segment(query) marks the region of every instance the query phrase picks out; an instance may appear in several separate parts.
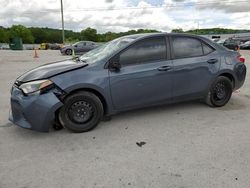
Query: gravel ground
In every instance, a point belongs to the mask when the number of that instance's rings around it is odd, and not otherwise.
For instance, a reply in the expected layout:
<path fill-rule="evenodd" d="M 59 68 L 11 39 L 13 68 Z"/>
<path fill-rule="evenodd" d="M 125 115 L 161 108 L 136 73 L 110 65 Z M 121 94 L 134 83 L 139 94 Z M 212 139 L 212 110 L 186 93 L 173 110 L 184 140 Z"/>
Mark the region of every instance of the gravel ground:
<path fill-rule="evenodd" d="M 33 59 L 33 51 L 8 51 L 0 50 L 0 142 L 0 188 L 31 188 L 35 187 L 52 188 L 115 187 L 127 187 L 202 188 L 245 188 L 250 187 L 250 121 L 249 117 L 250 111 L 250 78 L 248 73 L 245 85 L 238 91 L 234 93 L 230 102 L 225 107 L 214 109 L 197 102 L 191 102 L 133 111 L 117 115 L 110 122 L 102 122 L 94 131 L 81 134 L 74 134 L 64 130 L 47 133 L 40 133 L 20 128 L 11 124 L 8 119 L 10 88 L 17 76 L 26 71 L 41 64 L 58 60 L 67 59 L 67 55 L 62 57 L 58 51 L 38 51 L 39 58 Z M 248 60 L 246 63 L 249 69 L 250 57 L 250 51 L 241 51 Z M 146 142 L 140 148 L 136 142 Z"/>

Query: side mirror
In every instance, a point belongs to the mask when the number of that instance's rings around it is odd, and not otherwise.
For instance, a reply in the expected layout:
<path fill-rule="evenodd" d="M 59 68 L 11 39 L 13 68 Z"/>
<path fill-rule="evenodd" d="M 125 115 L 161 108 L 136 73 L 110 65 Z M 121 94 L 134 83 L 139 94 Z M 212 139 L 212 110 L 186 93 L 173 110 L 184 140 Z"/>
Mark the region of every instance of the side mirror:
<path fill-rule="evenodd" d="M 121 64 L 117 61 L 113 61 L 109 63 L 109 69 L 113 70 L 118 71 L 121 69 Z"/>
<path fill-rule="evenodd" d="M 77 47 L 77 45 L 74 45 L 74 47 Z"/>

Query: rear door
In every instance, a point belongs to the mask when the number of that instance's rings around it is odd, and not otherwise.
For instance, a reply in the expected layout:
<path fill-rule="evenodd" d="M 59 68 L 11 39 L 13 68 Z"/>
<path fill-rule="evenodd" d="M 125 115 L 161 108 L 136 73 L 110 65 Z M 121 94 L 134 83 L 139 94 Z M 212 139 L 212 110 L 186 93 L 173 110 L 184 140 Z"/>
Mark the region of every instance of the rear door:
<path fill-rule="evenodd" d="M 207 91 L 209 85 L 215 74 L 219 71 L 220 65 L 220 55 L 209 45 L 203 41 L 199 39 L 194 37 L 178 36 L 173 36 L 175 37 L 171 37 L 171 41 L 173 64 L 174 75 L 173 92 L 173 96 L 176 100 L 188 99 L 188 97 L 195 98 L 204 95 Z"/>
<path fill-rule="evenodd" d="M 114 107 L 119 110 L 124 109 L 133 108 L 155 104 L 161 102 L 166 102 L 171 99 L 172 85 L 173 81 L 172 76 L 172 62 L 167 55 L 167 50 L 169 53 L 169 46 L 166 42 L 166 38 L 162 36 L 158 36 L 145 39 L 138 41 L 124 51 L 119 54 L 117 59 L 121 65 L 120 71 L 109 70 L 110 80 L 110 86 L 113 103 Z"/>

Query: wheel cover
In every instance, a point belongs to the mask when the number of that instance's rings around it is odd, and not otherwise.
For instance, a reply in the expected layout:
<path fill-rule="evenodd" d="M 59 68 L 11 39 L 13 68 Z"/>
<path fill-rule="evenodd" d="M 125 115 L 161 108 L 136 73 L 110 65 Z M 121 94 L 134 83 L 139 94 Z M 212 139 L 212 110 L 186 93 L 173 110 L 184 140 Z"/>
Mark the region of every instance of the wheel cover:
<path fill-rule="evenodd" d="M 215 101 L 222 101 L 226 99 L 228 95 L 228 90 L 225 84 L 225 82 L 219 82 L 214 86 L 213 93 L 213 97 Z"/>
<path fill-rule="evenodd" d="M 75 123 L 80 124 L 86 123 L 87 122 L 92 118 L 94 113 L 93 106 L 89 103 L 85 101 L 77 101 L 70 106 L 68 110 L 68 115 L 69 119 Z"/>
<path fill-rule="evenodd" d="M 70 49 L 68 49 L 67 51 L 66 49 L 66 54 L 68 55 L 72 55 L 70 54 L 72 53 Z"/>

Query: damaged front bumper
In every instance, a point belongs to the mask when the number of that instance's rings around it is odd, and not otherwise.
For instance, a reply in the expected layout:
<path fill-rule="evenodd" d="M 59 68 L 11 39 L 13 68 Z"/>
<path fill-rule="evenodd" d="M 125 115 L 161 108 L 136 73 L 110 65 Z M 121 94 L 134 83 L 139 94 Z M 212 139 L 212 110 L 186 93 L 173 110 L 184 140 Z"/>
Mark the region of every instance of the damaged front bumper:
<path fill-rule="evenodd" d="M 52 91 L 39 95 L 37 95 L 25 96 L 21 90 L 14 85 L 11 92 L 11 112 L 10 110 L 9 120 L 20 127 L 34 130 L 42 132 L 48 132 L 51 127 L 53 126 L 55 119 L 55 113 L 63 104 L 58 98 Z"/>

